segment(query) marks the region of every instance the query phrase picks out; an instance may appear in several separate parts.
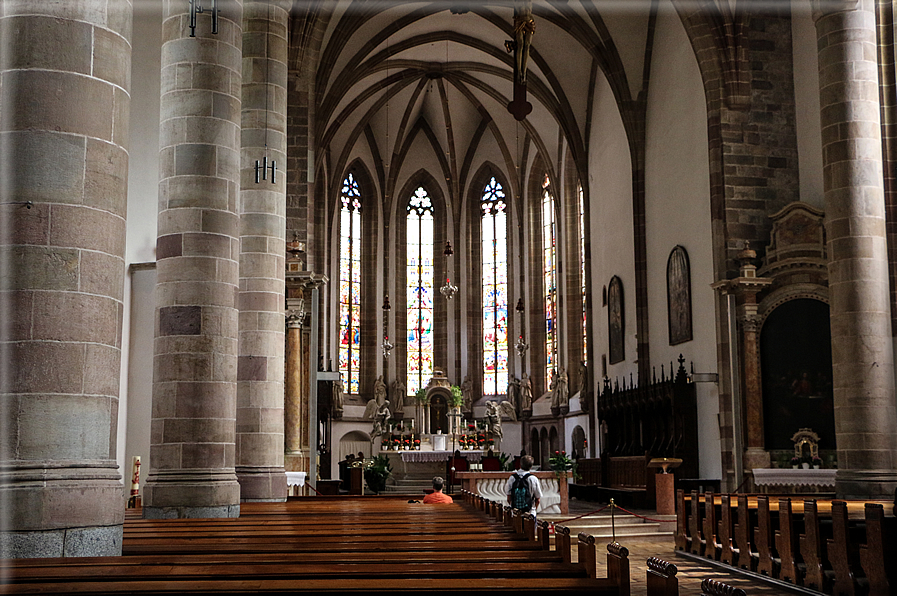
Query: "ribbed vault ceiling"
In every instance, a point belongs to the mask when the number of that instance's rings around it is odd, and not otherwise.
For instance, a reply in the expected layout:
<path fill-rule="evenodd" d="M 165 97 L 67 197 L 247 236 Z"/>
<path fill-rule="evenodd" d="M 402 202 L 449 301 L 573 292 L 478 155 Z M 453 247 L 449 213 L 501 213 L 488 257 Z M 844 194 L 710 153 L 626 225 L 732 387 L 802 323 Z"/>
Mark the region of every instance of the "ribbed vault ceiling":
<path fill-rule="evenodd" d="M 432 153 L 452 191 L 463 191 L 477 165 L 488 159 L 508 172 L 515 172 L 521 161 L 541 152 L 550 164 L 568 149 L 580 165 L 585 163 L 596 77 L 606 76 L 615 97 L 608 99 L 619 104 L 633 100 L 642 89 L 652 1 L 534 0 L 533 11 L 536 24 L 528 66 L 528 97 L 534 111 L 520 124 L 506 109 L 513 92 L 513 56 L 505 50 L 504 41 L 513 38 L 513 1 L 462 2 L 446 0 L 422 2 L 353 0 L 317 3 L 310 9 L 325 27 L 316 79 L 316 145 L 324 150 L 317 165 L 340 173 L 355 155 L 370 155 L 389 196 L 409 156 L 418 161 L 422 138 Z"/>

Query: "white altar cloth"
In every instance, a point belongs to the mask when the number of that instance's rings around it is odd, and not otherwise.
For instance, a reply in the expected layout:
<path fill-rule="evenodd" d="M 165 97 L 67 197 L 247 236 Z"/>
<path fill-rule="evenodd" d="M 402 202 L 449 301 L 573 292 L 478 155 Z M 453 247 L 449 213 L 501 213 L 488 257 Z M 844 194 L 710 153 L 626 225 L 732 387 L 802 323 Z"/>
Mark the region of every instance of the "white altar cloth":
<path fill-rule="evenodd" d="M 444 462 L 451 458 L 453 452 L 449 451 L 431 451 L 427 450 L 418 451 L 414 450 L 412 451 L 404 451 L 400 452 L 402 461 L 407 463 L 428 462 Z M 483 451 L 470 450 L 472 451 L 461 451 L 461 455 L 466 458 L 469 462 L 477 462 L 481 461 L 483 455 Z"/>
<path fill-rule="evenodd" d="M 753 469 L 754 483 L 759 486 L 807 486 L 834 487 L 837 470 L 829 468 L 823 469 L 792 469 L 783 468 L 779 469 Z"/>

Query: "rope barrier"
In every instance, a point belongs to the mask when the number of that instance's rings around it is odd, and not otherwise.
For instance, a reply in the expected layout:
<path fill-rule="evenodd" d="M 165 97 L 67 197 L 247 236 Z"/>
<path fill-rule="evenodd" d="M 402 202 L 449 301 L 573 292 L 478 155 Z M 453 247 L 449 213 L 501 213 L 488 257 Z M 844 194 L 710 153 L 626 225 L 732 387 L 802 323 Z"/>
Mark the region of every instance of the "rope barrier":
<path fill-rule="evenodd" d="M 597 510 L 593 511 L 571 518 L 563 520 L 558 520 L 552 523 L 554 524 L 561 524 L 576 520 L 589 515 L 593 515 L 597 514 L 611 506 L 609 504 Z"/>
<path fill-rule="evenodd" d="M 658 523 L 662 522 L 671 521 L 669 520 L 662 520 L 650 518 L 631 512 L 619 506 L 614 503 L 610 503 L 615 507 L 613 508 L 619 509 L 624 512 L 647 521 Z"/>
<path fill-rule="evenodd" d="M 320 492 L 312 485 L 306 480 L 305 485 L 315 491 L 315 492 L 318 496 L 322 496 Z"/>

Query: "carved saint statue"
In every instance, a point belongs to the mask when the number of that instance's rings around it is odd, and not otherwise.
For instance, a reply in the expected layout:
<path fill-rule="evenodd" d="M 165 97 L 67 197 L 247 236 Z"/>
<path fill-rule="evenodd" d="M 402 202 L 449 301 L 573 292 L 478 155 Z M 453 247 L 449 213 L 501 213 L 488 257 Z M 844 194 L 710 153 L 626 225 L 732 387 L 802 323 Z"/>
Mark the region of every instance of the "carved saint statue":
<path fill-rule="evenodd" d="M 518 393 L 519 407 L 521 413 L 532 411 L 532 406 L 533 398 L 531 381 L 527 373 L 524 373 L 520 381 Z"/>
<path fill-rule="evenodd" d="M 394 413 L 397 414 L 403 413 L 403 409 L 407 398 L 405 385 L 398 377 L 394 382 L 392 388 L 391 402 L 395 404 Z"/>
<path fill-rule="evenodd" d="M 508 401 L 515 407 L 515 412 L 518 407 L 518 403 L 519 379 L 513 376 L 511 376 L 508 384 L 506 396 Z"/>
<path fill-rule="evenodd" d="M 568 377 L 563 365 L 555 373 L 551 385 L 552 392 L 551 403 L 551 408 L 560 408 L 567 407 L 569 403 L 568 384 Z"/>
<path fill-rule="evenodd" d="M 332 416 L 335 418 L 342 418 L 344 407 L 344 390 L 343 381 L 340 379 L 333 383 L 332 394 Z"/>
<path fill-rule="evenodd" d="M 511 420 L 516 421 L 517 419 L 514 405 L 507 401 L 502 401 L 501 404 L 491 400 L 486 403 L 485 417 L 488 430 L 496 437 L 500 439 L 503 437 L 502 424 L 502 415 L 508 416 Z"/>
<path fill-rule="evenodd" d="M 368 402 L 366 409 L 366 417 L 373 419 L 373 426 L 370 435 L 372 441 L 378 436 L 384 434 L 388 429 L 389 421 L 392 415 L 389 409 L 390 401 L 385 399 L 382 404 L 377 405 L 376 400 L 373 399 Z"/>
<path fill-rule="evenodd" d="M 472 382 L 469 375 L 467 375 L 462 383 L 460 387 L 462 396 L 462 411 L 466 413 L 471 411 L 473 400 L 473 394 Z"/>
<path fill-rule="evenodd" d="M 386 400 L 387 396 L 387 389 L 386 385 L 383 380 L 383 375 L 381 375 L 375 380 L 374 387 L 374 398 L 379 406 Z"/>

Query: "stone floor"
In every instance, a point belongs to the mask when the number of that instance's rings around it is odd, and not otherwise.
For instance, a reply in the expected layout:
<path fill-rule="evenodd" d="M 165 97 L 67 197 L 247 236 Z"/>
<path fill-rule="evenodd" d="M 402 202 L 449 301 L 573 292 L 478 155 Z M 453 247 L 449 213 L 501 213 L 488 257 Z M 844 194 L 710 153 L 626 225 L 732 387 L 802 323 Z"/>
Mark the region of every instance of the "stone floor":
<path fill-rule="evenodd" d="M 631 596 L 645 596 L 646 589 L 647 558 L 654 556 L 675 564 L 678 570 L 679 593 L 683 595 L 701 594 L 700 586 L 702 579 L 709 578 L 743 589 L 749 596 L 753 595 L 776 596 L 796 593 L 786 588 L 769 584 L 762 580 L 741 574 L 730 572 L 723 568 L 684 557 L 676 551 L 672 535 L 668 539 L 640 538 L 632 535 L 618 541 L 629 550 Z M 570 517 L 576 516 L 600 508 L 600 504 L 571 500 L 570 505 Z M 606 552 L 602 548 L 598 555 L 598 576 L 606 575 Z M 644 511 L 633 511 L 650 518 L 654 512 Z M 575 546 L 572 553 L 575 561 L 577 550 Z M 801 593 L 817 593 L 800 590 Z"/>

